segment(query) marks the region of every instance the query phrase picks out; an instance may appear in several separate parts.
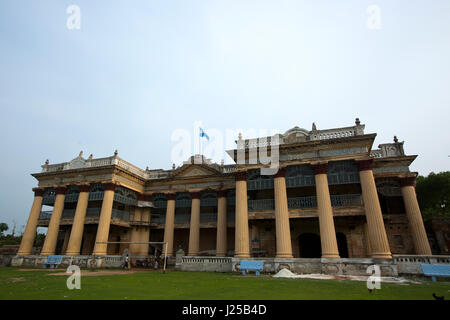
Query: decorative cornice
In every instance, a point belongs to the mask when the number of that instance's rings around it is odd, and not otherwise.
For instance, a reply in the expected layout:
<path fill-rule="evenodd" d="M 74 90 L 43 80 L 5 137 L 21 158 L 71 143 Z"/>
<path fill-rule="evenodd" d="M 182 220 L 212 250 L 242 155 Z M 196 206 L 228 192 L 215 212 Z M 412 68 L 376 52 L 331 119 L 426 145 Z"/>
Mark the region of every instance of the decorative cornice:
<path fill-rule="evenodd" d="M 408 177 L 399 177 L 398 180 L 400 187 L 412 186 L 415 187 L 416 179 L 416 177 L 414 176 L 410 176 Z"/>
<path fill-rule="evenodd" d="M 80 192 L 89 192 L 90 190 L 90 185 L 77 185 L 77 188 L 78 186 Z"/>
<path fill-rule="evenodd" d="M 35 197 L 39 197 L 37 196 L 41 197 L 45 194 L 44 193 L 45 190 L 41 188 L 35 188 L 31 189 L 33 190 Z"/>
<path fill-rule="evenodd" d="M 112 183 L 103 183 L 103 185 L 105 189 L 105 191 L 114 191 L 117 186 L 116 184 Z"/>
<path fill-rule="evenodd" d="M 235 180 L 238 181 L 246 181 L 247 179 L 248 174 L 247 171 L 240 171 L 235 173 L 234 172 L 235 178 Z"/>
<path fill-rule="evenodd" d="M 201 195 L 201 192 L 190 192 L 191 198 L 194 199 L 200 199 Z"/>
<path fill-rule="evenodd" d="M 168 193 L 167 196 L 167 200 L 175 200 L 176 198 L 176 194 L 174 193 Z"/>
<path fill-rule="evenodd" d="M 277 172 L 274 176 L 274 178 L 285 177 L 286 173 L 286 169 L 284 166 L 283 168 L 279 168 Z"/>
<path fill-rule="evenodd" d="M 311 164 L 311 166 L 315 174 L 315 175 L 322 174 L 326 174 L 327 172 L 328 167 L 328 163 L 318 163 L 314 164 Z"/>
<path fill-rule="evenodd" d="M 374 163 L 373 159 L 368 159 L 364 160 L 356 160 L 357 168 L 358 166 L 358 171 L 372 170 L 373 169 L 373 165 Z"/>
<path fill-rule="evenodd" d="M 56 189 L 55 187 L 56 195 L 62 194 L 63 195 L 65 195 L 65 194 L 67 190 L 67 188 L 65 187 L 57 187 Z"/>

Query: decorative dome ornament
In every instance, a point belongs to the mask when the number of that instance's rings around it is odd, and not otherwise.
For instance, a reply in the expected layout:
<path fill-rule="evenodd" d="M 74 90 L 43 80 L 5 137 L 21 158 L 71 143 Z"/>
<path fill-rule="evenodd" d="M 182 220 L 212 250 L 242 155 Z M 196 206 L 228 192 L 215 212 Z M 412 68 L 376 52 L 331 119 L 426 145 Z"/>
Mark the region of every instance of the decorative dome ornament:
<path fill-rule="evenodd" d="M 118 151 L 117 148 L 114 152 L 114 156 L 117 156 L 118 155 Z"/>

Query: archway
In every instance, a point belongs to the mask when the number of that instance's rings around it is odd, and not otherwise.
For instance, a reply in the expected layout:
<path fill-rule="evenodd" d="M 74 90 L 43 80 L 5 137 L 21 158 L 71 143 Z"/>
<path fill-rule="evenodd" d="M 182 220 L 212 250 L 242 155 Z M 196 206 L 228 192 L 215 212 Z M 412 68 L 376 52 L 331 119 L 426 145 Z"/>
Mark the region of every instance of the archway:
<path fill-rule="evenodd" d="M 321 245 L 320 236 L 314 233 L 303 233 L 298 237 L 299 245 L 300 257 L 305 258 L 320 258 L 321 256 Z"/>
<path fill-rule="evenodd" d="M 339 256 L 342 258 L 347 258 L 349 257 L 348 250 L 346 235 L 344 233 L 340 232 L 336 233 L 337 244 L 338 246 Z"/>

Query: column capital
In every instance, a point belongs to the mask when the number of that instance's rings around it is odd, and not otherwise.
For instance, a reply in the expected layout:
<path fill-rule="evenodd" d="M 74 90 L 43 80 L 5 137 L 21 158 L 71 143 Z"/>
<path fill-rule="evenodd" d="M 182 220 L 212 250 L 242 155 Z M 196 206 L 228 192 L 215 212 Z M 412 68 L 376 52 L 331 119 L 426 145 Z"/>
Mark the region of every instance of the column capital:
<path fill-rule="evenodd" d="M 42 197 L 44 194 L 45 190 L 42 188 L 34 188 L 32 189 L 36 198 L 37 197 L 39 196 Z"/>
<path fill-rule="evenodd" d="M 176 194 L 174 193 L 167 193 L 167 200 L 175 200 L 176 198 Z"/>
<path fill-rule="evenodd" d="M 85 185 L 77 185 L 78 189 L 79 187 L 80 192 L 89 192 L 90 190 L 90 185 L 83 184 Z"/>
<path fill-rule="evenodd" d="M 414 176 L 411 176 L 407 177 L 399 177 L 397 178 L 400 185 L 400 187 L 412 186 L 415 187 L 416 179 L 416 177 Z"/>
<path fill-rule="evenodd" d="M 190 192 L 191 198 L 194 199 L 200 199 L 201 195 L 201 192 Z"/>
<path fill-rule="evenodd" d="M 103 183 L 103 185 L 105 189 L 105 191 L 114 191 L 117 186 L 115 183 Z"/>
<path fill-rule="evenodd" d="M 328 163 L 326 162 L 324 163 L 312 163 L 311 166 L 313 170 L 315 175 L 322 174 L 326 174 L 327 172 L 328 167 Z"/>
<path fill-rule="evenodd" d="M 235 172 L 234 174 L 235 176 L 235 180 L 238 181 L 246 181 L 247 179 L 248 174 L 247 171 L 238 171 L 240 172 Z"/>
<path fill-rule="evenodd" d="M 56 195 L 63 194 L 64 196 L 67 190 L 67 188 L 62 186 L 58 187 L 56 187 L 55 190 L 56 191 Z"/>
<path fill-rule="evenodd" d="M 285 177 L 286 173 L 286 168 L 284 167 L 280 168 L 282 167 L 278 168 L 278 170 L 276 174 L 274 174 L 274 178 Z"/>
<path fill-rule="evenodd" d="M 373 159 L 366 159 L 364 160 L 355 160 L 358 170 L 359 171 L 372 170 L 373 168 L 373 163 L 374 163 Z"/>
<path fill-rule="evenodd" d="M 227 195 L 228 189 L 223 189 L 225 190 L 218 190 L 217 192 L 217 196 L 218 198 L 223 197 L 227 197 Z"/>

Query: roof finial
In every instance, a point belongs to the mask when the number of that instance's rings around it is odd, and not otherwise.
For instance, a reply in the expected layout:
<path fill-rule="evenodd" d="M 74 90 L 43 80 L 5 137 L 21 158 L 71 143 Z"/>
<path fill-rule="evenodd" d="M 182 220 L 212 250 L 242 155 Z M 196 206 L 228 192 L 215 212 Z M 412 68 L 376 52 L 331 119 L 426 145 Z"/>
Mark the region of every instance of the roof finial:
<path fill-rule="evenodd" d="M 172 169 L 175 170 L 176 166 L 175 167 L 175 163 L 172 164 Z"/>
<path fill-rule="evenodd" d="M 144 170 L 149 171 L 149 166 L 146 166 L 146 169 Z"/>
<path fill-rule="evenodd" d="M 117 156 L 118 155 L 118 151 L 117 148 L 114 152 L 114 156 Z"/>
<path fill-rule="evenodd" d="M 82 157 L 83 153 L 82 149 L 79 154 L 79 157 Z"/>
<path fill-rule="evenodd" d="M 92 160 L 93 158 L 93 154 L 90 154 L 89 158 L 87 159 Z"/>
<path fill-rule="evenodd" d="M 355 123 L 358 127 L 360 125 L 360 121 L 359 118 L 357 118 L 355 119 Z"/>
<path fill-rule="evenodd" d="M 243 133 L 239 132 L 238 137 L 239 140 L 242 140 L 242 134 Z"/>
<path fill-rule="evenodd" d="M 398 139 L 396 135 L 395 134 L 393 139 L 394 143 L 398 143 Z"/>
<path fill-rule="evenodd" d="M 224 164 L 224 159 L 222 159 L 221 162 L 221 166 L 225 165 Z"/>
<path fill-rule="evenodd" d="M 49 159 L 46 159 L 45 164 L 45 165 L 49 165 Z"/>
<path fill-rule="evenodd" d="M 312 125 L 312 131 L 317 131 L 317 130 L 315 122 L 313 122 Z"/>

